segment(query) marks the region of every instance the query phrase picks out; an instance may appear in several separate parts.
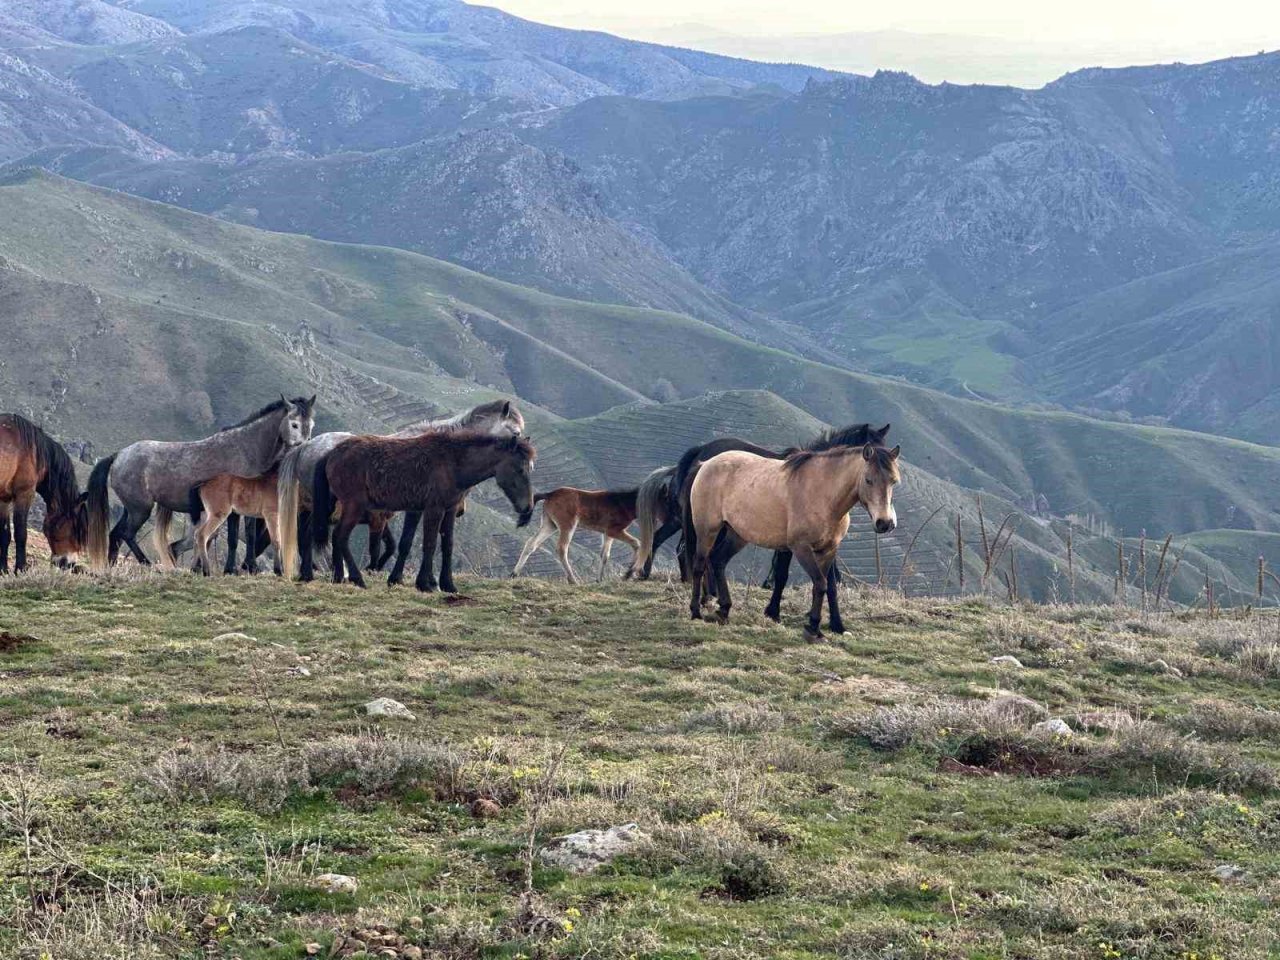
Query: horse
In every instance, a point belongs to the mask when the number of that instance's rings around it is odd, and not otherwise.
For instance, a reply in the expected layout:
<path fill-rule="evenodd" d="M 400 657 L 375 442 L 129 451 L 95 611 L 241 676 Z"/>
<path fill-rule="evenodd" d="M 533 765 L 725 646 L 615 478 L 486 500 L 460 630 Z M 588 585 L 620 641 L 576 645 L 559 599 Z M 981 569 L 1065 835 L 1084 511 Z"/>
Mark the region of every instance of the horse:
<path fill-rule="evenodd" d="M 253 479 L 223 473 L 192 490 L 191 514 L 203 513 L 203 518 L 194 529 L 196 557 L 194 568 L 207 576 L 210 572 L 208 545 L 224 522 L 233 512 L 247 519 L 263 519 L 268 538 L 279 547 L 278 467 Z M 250 573 L 256 572 L 256 523 L 247 523 L 246 561 Z M 277 571 L 279 567 L 279 558 L 277 554 Z"/>
<path fill-rule="evenodd" d="M 309 440 L 313 427 L 315 397 L 287 400 L 282 396 L 279 400 L 267 405 L 235 425 L 202 440 L 177 442 L 139 441 L 96 463 L 88 484 L 88 543 L 92 565 L 100 570 L 116 562 L 121 542 L 126 544 L 140 563 L 150 562 L 136 542 L 136 534 L 155 509 L 154 541 L 161 567 L 174 566 L 167 533 L 174 513 L 188 511 L 190 489 L 223 474 L 254 477 L 269 471 L 289 448 Z M 126 510 L 108 536 L 109 491 L 116 493 Z"/>
<path fill-rule="evenodd" d="M 690 607 L 692 619 L 702 619 L 701 604 L 704 575 L 709 568 L 716 582 L 719 603 L 716 620 L 727 622 L 732 604 L 725 572 L 728 561 L 748 543 L 793 553 L 812 580 L 812 601 L 804 636 L 811 640 L 821 640 L 820 620 L 823 598 L 829 591 L 828 575 L 835 562 L 836 552 L 850 524 L 849 512 L 860 503 L 867 510 L 879 535 L 895 529 L 897 518 L 892 503 L 893 488 L 900 480 L 898 461 L 900 449 L 869 443 L 861 447 L 836 447 L 822 452 L 802 451 L 779 460 L 741 451 L 725 452 L 703 463 L 695 473 L 685 511 L 687 525 L 697 538 L 691 572 L 692 585 Z"/>
<path fill-rule="evenodd" d="M 43 530 L 55 563 L 64 567 L 71 565 L 84 547 L 87 525 L 84 498 L 80 493 L 72 461 L 61 444 L 25 418 L 16 414 L 0 414 L 0 574 L 8 573 L 11 515 L 15 548 L 15 572 L 23 572 L 27 566 L 28 515 L 35 495 L 39 494 L 46 506 Z"/>
<path fill-rule="evenodd" d="M 655 537 L 659 529 L 666 524 L 668 517 L 670 484 L 677 468 L 673 465 L 655 469 L 640 484 L 637 491 L 637 517 L 639 524 L 639 545 L 634 556 L 632 565 L 625 574 L 625 579 L 633 578 L 648 579 L 651 571 L 655 549 Z"/>
<path fill-rule="evenodd" d="M 452 535 L 458 507 L 469 489 L 493 477 L 518 514 L 517 526 L 526 526 L 533 513 L 532 471 L 537 452 L 526 437 L 499 437 L 486 433 L 433 431 L 411 438 L 360 436 L 345 441 L 324 456 L 316 467 L 312 495 L 311 536 L 314 546 L 323 547 L 329 539 L 330 520 L 335 504 L 342 512 L 333 535 L 333 582 L 342 583 L 344 562 L 354 585 L 364 587 L 364 579 L 349 549 L 349 535 L 367 510 L 419 512 L 423 521 L 423 555 L 415 586 L 424 592 L 439 587 L 448 592 L 457 592 L 452 577 Z M 438 585 L 432 570 L 437 535 L 445 542 Z"/>
<path fill-rule="evenodd" d="M 281 535 L 282 567 L 291 578 L 295 559 L 301 551 L 302 566 L 301 579 L 309 582 L 314 576 L 314 560 L 309 535 L 299 539 L 298 526 L 309 527 L 312 521 L 310 496 L 318 463 L 340 444 L 357 435 L 344 432 L 332 432 L 319 435 L 286 455 L 280 464 L 279 499 L 282 518 Z M 523 415 L 511 400 L 498 400 L 481 404 L 454 416 L 420 421 L 390 435 L 396 438 L 411 438 L 430 432 L 475 431 L 500 436 L 521 436 L 526 428 Z M 392 514 L 387 514 L 376 539 L 373 528 L 383 519 L 371 516 L 370 555 L 372 569 L 380 569 L 397 544 L 387 528 Z M 400 553 L 393 576 L 399 583 L 419 518 L 411 513 L 406 515 Z M 374 556 L 376 543 L 383 543 L 384 551 L 380 558 Z"/>
<path fill-rule="evenodd" d="M 655 536 L 653 551 L 674 532 L 682 532 L 682 543 L 678 551 L 682 582 L 686 580 L 691 569 L 694 546 L 693 533 L 682 523 L 693 475 L 700 464 L 722 453 L 737 450 L 779 460 L 802 451 L 817 452 L 843 447 L 883 444 L 892 424 L 876 429 L 865 423 L 821 432 L 802 447 L 792 447 L 778 453 L 737 438 L 720 438 L 689 449 L 680 459 L 668 487 L 667 517 Z M 764 610 L 765 615 L 776 622 L 780 620 L 781 601 L 788 580 L 792 556 L 789 551 L 781 550 L 774 553 L 765 587 L 772 586 L 771 598 Z M 834 564 L 829 572 L 828 605 L 830 629 L 837 634 L 844 632 L 838 601 L 839 570 Z M 642 575 L 647 577 L 652 563 L 652 551 Z M 715 595 L 715 583 L 708 583 L 707 595 Z"/>
<path fill-rule="evenodd" d="M 603 581 L 613 541 L 619 539 L 627 543 L 638 557 L 640 542 L 625 529 L 636 519 L 638 489 L 615 491 L 590 491 L 566 486 L 534 496 L 534 503 L 544 502 L 542 523 L 538 531 L 527 541 L 513 570 L 512 577 L 518 576 L 531 555 L 554 531 L 559 530 L 557 553 L 569 581 L 575 585 L 580 582 L 571 566 L 568 552 L 574 534 L 579 525 L 603 535 L 599 581 Z"/>

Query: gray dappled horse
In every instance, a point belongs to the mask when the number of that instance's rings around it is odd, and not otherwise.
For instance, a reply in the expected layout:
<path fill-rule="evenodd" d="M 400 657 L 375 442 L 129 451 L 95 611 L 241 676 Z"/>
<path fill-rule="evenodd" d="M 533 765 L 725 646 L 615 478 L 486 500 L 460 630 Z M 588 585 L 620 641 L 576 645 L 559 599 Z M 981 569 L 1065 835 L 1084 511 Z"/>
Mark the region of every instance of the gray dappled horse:
<path fill-rule="evenodd" d="M 174 512 L 187 512 L 192 489 L 223 473 L 252 478 L 269 471 L 289 449 L 311 438 L 315 398 L 280 398 L 239 423 L 202 440 L 181 442 L 139 441 L 98 462 L 91 473 L 88 490 L 88 550 L 93 568 L 102 569 L 116 561 L 122 541 L 142 564 L 150 562 L 136 542 L 136 534 L 155 509 L 154 541 L 161 567 L 174 565 L 167 533 Z M 126 509 L 108 537 L 109 487 Z"/>

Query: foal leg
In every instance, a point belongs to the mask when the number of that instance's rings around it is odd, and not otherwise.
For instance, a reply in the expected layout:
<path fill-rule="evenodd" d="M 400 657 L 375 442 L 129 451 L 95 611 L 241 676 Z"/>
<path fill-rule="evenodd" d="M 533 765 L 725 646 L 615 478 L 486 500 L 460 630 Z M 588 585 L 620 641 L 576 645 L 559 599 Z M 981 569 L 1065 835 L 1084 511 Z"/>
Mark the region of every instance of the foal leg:
<path fill-rule="evenodd" d="M 555 530 L 555 526 L 550 516 L 544 511 L 539 529 L 526 542 L 512 572 L 512 577 L 518 576 L 532 555 Z"/>
<path fill-rule="evenodd" d="M 560 527 L 557 549 L 558 556 L 570 583 L 577 585 L 581 582 L 572 568 L 569 557 L 569 548 L 578 524 L 576 518 L 565 527 Z"/>
<path fill-rule="evenodd" d="M 598 578 L 598 582 L 603 582 L 613 542 L 613 538 L 607 533 L 602 533 L 603 540 L 600 561 L 600 566 Z"/>
<path fill-rule="evenodd" d="M 227 546 L 226 557 L 223 570 L 224 575 L 233 575 L 237 574 L 236 560 L 238 545 L 240 525 L 240 516 L 238 512 L 232 511 L 229 515 L 226 522 Z M 251 524 L 246 524 L 246 550 L 251 552 Z"/>
<path fill-rule="evenodd" d="M 420 567 L 414 584 L 418 590 L 426 592 L 436 590 L 438 585 L 433 573 L 434 557 L 438 537 L 442 522 L 440 512 L 435 510 L 418 514 L 422 524 L 422 555 Z"/>
<path fill-rule="evenodd" d="M 626 530 L 624 529 L 620 531 L 615 531 L 614 536 L 629 546 L 633 551 L 632 561 L 629 567 L 625 578 L 629 578 L 634 570 L 636 562 L 639 557 L 640 545 L 640 541 Z"/>
<path fill-rule="evenodd" d="M 399 541 L 396 560 L 388 580 L 388 585 L 396 585 L 403 581 L 404 569 L 410 553 L 418 525 L 423 517 L 421 511 L 410 511 L 405 513 L 403 526 Z"/>
<path fill-rule="evenodd" d="M 776 622 L 780 621 L 780 607 L 784 591 L 788 581 L 792 555 L 791 551 L 785 550 L 779 550 L 774 553 L 771 566 L 772 594 L 769 602 L 764 611 L 765 616 Z"/>
<path fill-rule="evenodd" d="M 440 544 L 441 562 L 439 582 L 441 590 L 447 593 L 454 593 L 458 592 L 453 580 L 452 568 L 454 537 L 454 528 L 456 521 L 456 509 L 446 509 L 440 523 Z"/>

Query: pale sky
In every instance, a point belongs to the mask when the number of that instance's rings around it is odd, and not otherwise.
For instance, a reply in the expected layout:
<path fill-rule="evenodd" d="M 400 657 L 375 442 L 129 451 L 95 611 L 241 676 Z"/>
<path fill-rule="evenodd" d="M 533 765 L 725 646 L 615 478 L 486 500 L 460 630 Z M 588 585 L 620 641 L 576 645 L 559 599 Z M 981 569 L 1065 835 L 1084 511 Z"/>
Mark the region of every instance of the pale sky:
<path fill-rule="evenodd" d="M 793 60 L 858 72 L 879 68 L 908 69 L 930 82 L 1006 82 L 1033 87 L 1079 66 L 1113 66 L 1181 60 L 1192 62 L 1280 49 L 1280 0 L 942 0 L 643 0 L 468 0 L 483 3 L 535 21 L 574 28 L 603 30 L 624 36 L 767 60 Z M 950 43 L 846 45 L 821 39 L 820 35 L 885 31 L 950 35 Z M 972 46 L 954 42 L 957 37 L 983 38 Z"/>

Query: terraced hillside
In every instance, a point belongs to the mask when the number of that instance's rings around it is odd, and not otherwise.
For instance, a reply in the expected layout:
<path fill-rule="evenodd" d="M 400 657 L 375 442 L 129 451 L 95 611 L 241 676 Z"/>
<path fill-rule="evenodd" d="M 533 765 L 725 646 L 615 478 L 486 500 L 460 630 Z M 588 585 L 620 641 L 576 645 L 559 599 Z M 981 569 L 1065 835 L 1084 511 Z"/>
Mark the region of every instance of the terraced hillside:
<path fill-rule="evenodd" d="M 464 602 L 395 591 L 123 573 L 101 580 L 51 573 L 0 582 L 0 891 L 0 956 L 149 960 L 206 957 L 283 960 L 309 955 L 422 959 L 776 960 L 1016 957 L 1038 960 L 1270 958 L 1280 931 L 1273 900 L 1280 852 L 1280 711 L 1272 612 L 1227 617 L 1144 615 L 1137 608 L 1006 605 L 978 599 L 906 601 L 890 593 L 846 596 L 851 633 L 825 645 L 803 644 L 794 600 L 777 628 L 744 604 L 728 627 L 688 622 L 682 596 L 661 584 L 571 588 L 534 579 L 493 583 L 463 574 Z M 557 836 L 634 824 L 618 848 L 591 872 L 554 854 Z M 382 696 L 403 703 L 413 718 L 371 719 L 363 705 Z"/>

